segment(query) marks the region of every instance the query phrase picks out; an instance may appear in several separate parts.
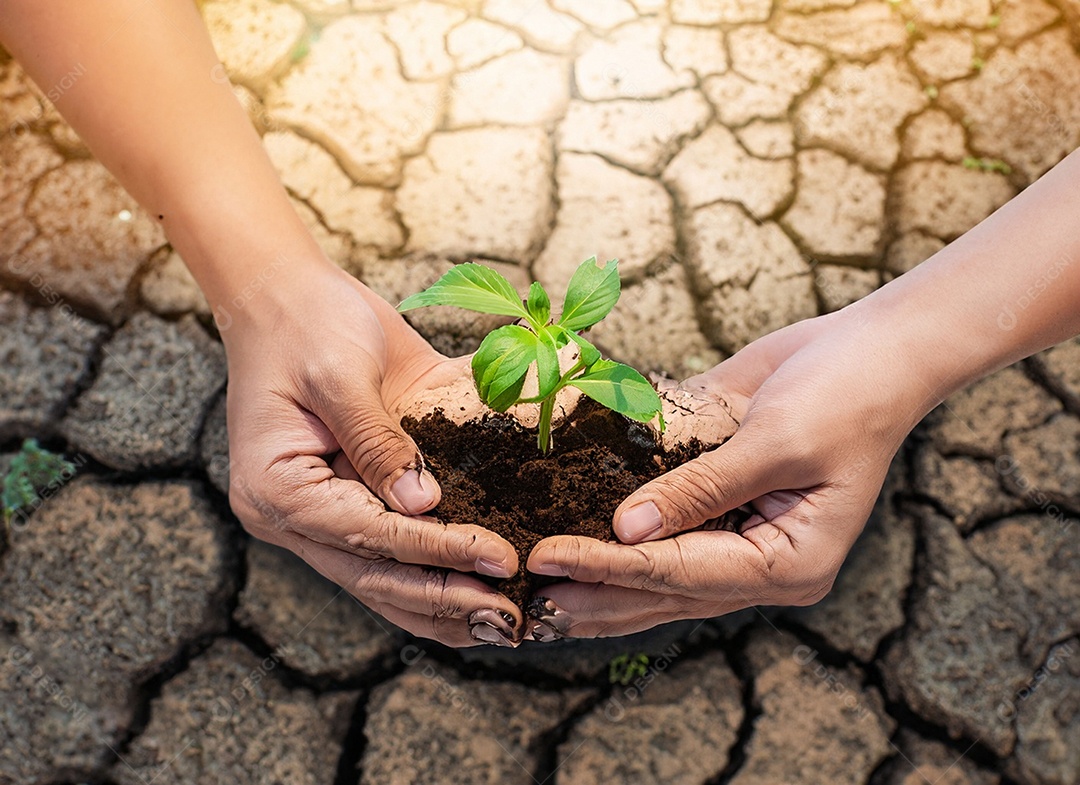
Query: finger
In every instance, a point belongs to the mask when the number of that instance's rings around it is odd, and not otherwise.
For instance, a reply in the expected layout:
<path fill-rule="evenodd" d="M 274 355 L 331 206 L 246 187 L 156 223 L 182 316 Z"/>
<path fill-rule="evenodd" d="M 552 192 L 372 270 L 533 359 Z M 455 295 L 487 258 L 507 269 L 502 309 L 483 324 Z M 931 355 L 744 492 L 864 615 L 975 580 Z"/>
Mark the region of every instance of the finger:
<path fill-rule="evenodd" d="M 530 554 L 527 565 L 531 572 L 547 575 L 561 574 L 579 583 L 599 583 L 663 594 L 694 596 L 737 588 L 751 597 L 759 598 L 768 593 L 771 574 L 779 556 L 785 565 L 790 559 L 790 547 L 781 553 L 777 542 L 759 529 L 760 543 L 733 532 L 719 530 L 686 533 L 671 539 L 635 545 L 605 542 L 586 537 L 556 536 L 541 540 Z"/>
<path fill-rule="evenodd" d="M 455 648 L 464 648 L 490 644 L 491 641 L 479 639 L 471 633 L 469 625 L 458 619 L 444 619 L 423 614 L 408 612 L 394 606 L 382 603 L 364 603 L 349 594 L 349 601 L 355 602 L 374 622 L 385 634 L 393 636 L 395 626 L 417 637 L 438 641 L 441 644 Z"/>
<path fill-rule="evenodd" d="M 753 396 L 761 385 L 775 369 L 771 359 L 771 353 L 763 352 L 756 342 L 740 350 L 729 358 L 701 373 L 687 378 L 681 382 L 681 387 L 711 392 L 720 392 L 733 406 L 733 415 L 738 421 L 742 420 Z"/>
<path fill-rule="evenodd" d="M 805 493 L 798 491 L 775 491 L 756 498 L 751 504 L 756 513 L 742 525 L 744 529 L 759 522 L 755 519 L 759 517 L 763 520 L 774 520 L 794 509 L 806 497 Z"/>
<path fill-rule="evenodd" d="M 332 468 L 309 456 L 299 456 L 277 465 L 276 472 L 260 475 L 260 481 L 277 487 L 275 493 L 262 495 L 252 488 L 260 511 L 277 520 L 280 527 L 319 543 L 370 558 L 388 558 L 402 563 L 443 567 L 462 572 L 476 572 L 493 577 L 506 578 L 518 571 L 518 558 L 514 548 L 504 539 L 490 530 L 470 524 L 443 524 L 431 517 L 411 517 L 389 510 L 360 482 L 333 476 L 334 472 L 350 473 L 336 458 Z M 279 507 L 268 510 L 276 500 Z"/>
<path fill-rule="evenodd" d="M 620 540 L 626 543 L 636 543 L 659 539 L 700 526 L 704 523 L 771 491 L 787 487 L 791 479 L 785 462 L 780 459 L 780 445 L 768 443 L 759 436 L 760 431 L 745 426 L 726 443 L 680 466 L 645 485 L 625 499 L 615 511 L 613 525 Z"/>
<path fill-rule="evenodd" d="M 371 374 L 359 370 L 353 374 L 324 374 L 312 392 L 311 410 L 330 430 L 363 481 L 376 495 L 397 511 L 408 514 L 419 514 L 436 507 L 441 497 L 439 486 L 433 476 L 423 468 L 423 460 L 415 443 L 402 429 L 399 422 L 388 413 L 382 397 L 379 380 Z"/>
<path fill-rule="evenodd" d="M 685 380 L 684 385 L 697 384 L 709 389 L 718 389 L 724 392 L 726 397 L 749 399 L 775 370 L 800 346 L 805 344 L 821 328 L 815 319 L 792 324 L 761 337 L 739 350 L 731 357 L 703 373 Z"/>
<path fill-rule="evenodd" d="M 755 605 L 812 605 L 828 593 L 850 545 L 793 516 L 777 521 L 767 521 L 756 515 L 756 523 L 741 534 L 724 531 L 703 531 L 686 533 L 668 540 L 632 546 L 601 542 L 582 537 L 552 537 L 539 542 L 530 556 L 530 570 L 535 559 L 557 564 L 576 582 L 544 590 L 576 623 L 587 620 L 572 603 L 565 606 L 558 598 L 566 585 L 581 586 L 604 584 L 608 587 L 640 591 L 638 609 L 667 616 L 667 620 L 712 616 Z M 615 624 L 604 610 L 598 621 Z M 667 599 L 647 600 L 648 595 L 658 595 Z M 797 532 L 798 540 L 781 526 Z"/>
<path fill-rule="evenodd" d="M 293 535 L 289 547 L 325 577 L 339 585 L 363 603 L 387 615 L 390 608 L 432 619 L 430 623 L 421 624 L 417 633 L 440 640 L 454 638 L 459 646 L 463 640 L 460 635 L 446 632 L 450 627 L 458 626 L 466 631 L 481 624 L 499 631 L 508 641 L 517 636 L 523 621 L 520 609 L 506 597 L 472 576 L 452 571 L 402 564 L 386 559 L 366 559 Z M 411 632 L 417 624 L 413 618 Z"/>
<path fill-rule="evenodd" d="M 395 633 L 395 628 L 399 628 L 413 635 L 433 640 L 457 648 L 479 645 L 483 643 L 472 638 L 467 624 L 462 623 L 460 619 L 440 619 L 427 614 L 412 613 L 384 603 L 363 602 L 342 588 L 343 601 L 352 602 L 371 618 L 375 625 L 385 634 L 392 637 Z"/>
<path fill-rule="evenodd" d="M 343 452 L 339 452 L 333 459 L 330 464 L 333 472 L 336 477 L 346 480 L 351 480 L 357 482 L 362 482 L 362 479 L 349 459 L 347 455 Z"/>
<path fill-rule="evenodd" d="M 543 590 L 544 598 L 556 606 L 557 612 L 548 620 L 542 615 L 532 631 L 534 639 L 545 640 L 564 637 L 579 638 L 609 637 L 632 634 L 672 621 L 716 615 L 740 609 L 746 604 L 735 595 L 730 604 L 715 612 L 704 611 L 699 603 L 686 597 L 654 594 L 650 592 L 600 584 L 574 583 L 554 584 Z"/>
<path fill-rule="evenodd" d="M 366 610 L 375 617 L 382 617 L 384 626 L 387 622 L 415 636 L 436 641 L 444 645 L 455 648 L 464 648 L 490 644 L 488 641 L 478 639 L 473 636 L 467 623 L 456 619 L 441 619 L 427 615 L 408 612 L 390 605 L 378 605 Z"/>

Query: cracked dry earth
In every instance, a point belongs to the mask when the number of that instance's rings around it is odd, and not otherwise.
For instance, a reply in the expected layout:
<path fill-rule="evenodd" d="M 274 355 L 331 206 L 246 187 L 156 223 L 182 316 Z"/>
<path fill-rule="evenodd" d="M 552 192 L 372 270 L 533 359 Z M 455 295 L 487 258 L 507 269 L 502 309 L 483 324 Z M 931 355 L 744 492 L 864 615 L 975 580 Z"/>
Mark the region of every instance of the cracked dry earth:
<path fill-rule="evenodd" d="M 1074 785 L 1080 777 L 1080 343 L 1073 341 L 996 374 L 943 404 L 905 444 L 868 526 L 828 599 L 811 609 L 750 611 L 619 640 L 455 652 L 401 635 L 283 551 L 249 539 L 228 511 L 223 352 L 205 302 L 154 221 L 135 206 L 10 60 L 0 53 L 0 468 L 27 435 L 78 458 L 79 476 L 7 535 L 0 558 L 0 783 L 679 783 L 915 785 Z M 392 301 L 418 290 L 459 260 L 488 259 L 523 289 L 533 279 L 560 289 L 581 258 L 620 256 L 628 283 L 621 308 L 594 335 L 615 358 L 677 377 L 705 369 L 766 331 L 847 304 L 918 264 L 1025 187 L 1080 142 L 1079 12 L 1074 0 L 482 0 L 399 2 L 392 0 L 245 0 L 202 4 L 225 67 L 299 210 L 331 258 Z M 467 353 L 496 322 L 434 310 L 409 318 L 442 352 Z M 637 688 L 608 683 L 611 658 L 641 651 L 653 659 Z"/>

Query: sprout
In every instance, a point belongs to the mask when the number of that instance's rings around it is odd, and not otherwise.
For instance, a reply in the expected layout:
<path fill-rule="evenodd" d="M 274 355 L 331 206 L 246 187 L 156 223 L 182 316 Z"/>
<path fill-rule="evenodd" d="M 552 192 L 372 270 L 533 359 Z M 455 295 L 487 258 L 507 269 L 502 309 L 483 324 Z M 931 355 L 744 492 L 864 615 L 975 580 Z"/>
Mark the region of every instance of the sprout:
<path fill-rule="evenodd" d="M 618 300 L 621 292 L 616 259 L 600 265 L 594 256 L 581 264 L 571 278 L 558 320 L 552 319 L 550 298 L 540 283 L 533 282 L 524 303 L 508 280 L 494 270 L 472 262 L 455 266 L 429 288 L 404 300 L 397 309 L 402 312 L 425 306 L 454 306 L 485 313 L 517 317 L 523 324 L 506 325 L 493 330 L 483 340 L 472 360 L 473 377 L 482 402 L 501 413 L 518 403 L 540 403 L 538 446 L 543 453 L 551 448 L 551 423 L 556 395 L 564 388 L 571 385 L 606 407 L 643 423 L 659 417 L 659 426 L 663 431 L 662 404 L 654 388 L 639 372 L 626 365 L 604 359 L 598 350 L 579 333 L 606 318 Z M 557 350 L 574 342 L 579 352 L 575 364 L 562 373 Z M 528 370 L 535 365 L 539 392 L 534 397 L 521 397 Z"/>

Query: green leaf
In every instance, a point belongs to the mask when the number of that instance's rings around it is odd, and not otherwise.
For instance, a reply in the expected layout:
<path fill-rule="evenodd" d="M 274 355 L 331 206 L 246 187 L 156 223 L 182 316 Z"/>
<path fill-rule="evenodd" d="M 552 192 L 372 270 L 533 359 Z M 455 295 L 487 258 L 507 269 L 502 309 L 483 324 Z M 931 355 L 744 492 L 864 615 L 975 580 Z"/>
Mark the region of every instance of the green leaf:
<path fill-rule="evenodd" d="M 543 287 L 539 282 L 533 282 L 530 287 L 527 300 L 527 309 L 532 319 L 536 322 L 537 326 L 545 326 L 550 320 L 550 299 Z"/>
<path fill-rule="evenodd" d="M 599 350 L 587 340 L 579 335 L 562 327 L 554 326 L 560 331 L 562 340 L 560 345 L 566 345 L 567 342 L 572 341 L 578 345 L 580 352 L 580 358 L 587 368 L 591 367 L 602 358 Z"/>
<path fill-rule="evenodd" d="M 620 289 L 617 260 L 611 260 L 602 266 L 597 265 L 596 258 L 592 257 L 581 264 L 575 272 L 569 283 L 562 311 L 558 324 L 572 331 L 580 331 L 601 321 L 612 309 L 619 299 Z"/>
<path fill-rule="evenodd" d="M 538 336 L 537 359 L 538 397 L 544 398 L 551 394 L 558 385 L 561 375 L 559 364 L 557 341 L 555 333 L 551 328 L 547 327 L 541 330 Z"/>
<path fill-rule="evenodd" d="M 8 473 L 4 476 L 2 486 L 2 504 L 6 517 L 20 509 L 31 508 L 39 502 L 39 490 L 61 483 L 74 474 L 76 467 L 62 456 L 41 448 L 35 439 L 26 439 L 19 453 L 12 459 Z"/>
<path fill-rule="evenodd" d="M 526 318 L 528 314 L 517 292 L 509 281 L 495 270 L 472 262 L 455 265 L 437 281 L 425 290 L 406 298 L 398 307 L 398 311 L 402 312 L 421 307 L 441 305 L 459 307 L 478 312 Z"/>
<path fill-rule="evenodd" d="M 605 406 L 630 418 L 642 422 L 650 422 L 662 409 L 660 398 L 653 387 L 639 372 L 628 366 L 608 360 L 599 360 L 589 371 L 569 382 L 591 398 Z"/>
<path fill-rule="evenodd" d="M 491 332 L 485 337 L 473 358 L 471 363 L 475 382 L 482 401 L 495 411 L 504 412 L 519 399 L 529 366 L 536 360 L 540 343 L 536 335 L 527 329 L 517 325 L 506 325 Z"/>

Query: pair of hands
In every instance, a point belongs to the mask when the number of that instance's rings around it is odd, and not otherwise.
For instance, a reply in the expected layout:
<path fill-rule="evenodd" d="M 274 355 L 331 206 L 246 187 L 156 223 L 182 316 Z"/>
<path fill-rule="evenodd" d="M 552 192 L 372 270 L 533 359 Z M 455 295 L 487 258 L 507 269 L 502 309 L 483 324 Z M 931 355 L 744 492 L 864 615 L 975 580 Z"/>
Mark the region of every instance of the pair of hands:
<path fill-rule="evenodd" d="M 538 611 L 537 639 L 623 635 L 678 619 L 711 617 L 758 604 L 809 605 L 824 596 L 869 515 L 892 457 L 912 423 L 897 421 L 885 357 L 867 349 L 867 333 L 840 313 L 799 323 L 760 339 L 714 369 L 685 382 L 724 394 L 742 427 L 727 443 L 639 489 L 616 511 L 615 528 L 622 544 L 568 536 L 550 537 L 536 546 L 525 567 L 541 574 L 565 576 L 567 581 L 549 587 Z M 468 572 L 506 578 L 520 567 L 512 546 L 494 533 L 472 525 L 443 524 L 423 514 L 438 505 L 440 490 L 395 416 L 423 390 L 460 377 L 468 358 L 448 359 L 435 352 L 389 305 L 347 274 L 326 270 L 301 284 L 304 301 L 320 303 L 317 316 L 308 308 L 301 319 L 282 311 L 246 315 L 223 333 L 230 364 L 228 400 L 232 508 L 251 534 L 293 551 L 375 611 L 409 632 L 457 647 L 489 643 L 506 644 L 525 621 L 516 605 Z M 740 531 L 686 531 L 747 502 L 756 510 Z"/>

